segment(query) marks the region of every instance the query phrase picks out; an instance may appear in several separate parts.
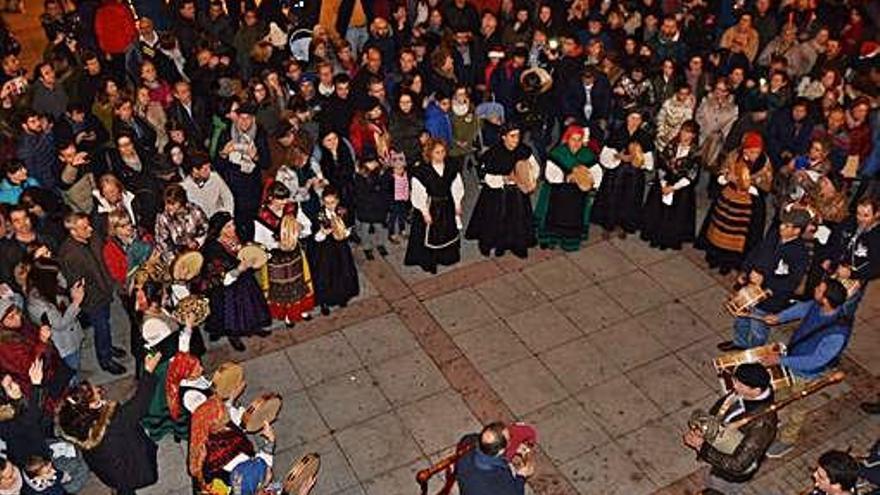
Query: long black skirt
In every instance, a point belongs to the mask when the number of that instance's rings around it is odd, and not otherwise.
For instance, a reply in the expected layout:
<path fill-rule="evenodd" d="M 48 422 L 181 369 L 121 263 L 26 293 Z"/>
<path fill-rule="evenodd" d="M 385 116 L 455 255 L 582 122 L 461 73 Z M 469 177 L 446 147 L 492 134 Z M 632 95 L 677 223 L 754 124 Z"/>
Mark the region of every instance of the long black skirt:
<path fill-rule="evenodd" d="M 628 233 L 634 233 L 640 229 L 642 220 L 642 208 L 645 186 L 645 173 L 642 169 L 633 167 L 629 165 L 622 164 L 616 168 L 604 171 L 602 181 L 598 191 L 591 215 L 591 221 L 601 226 L 607 230 L 613 230 L 619 227 Z"/>
<path fill-rule="evenodd" d="M 649 242 L 652 247 L 656 247 L 676 250 L 681 249 L 683 243 L 693 242 L 695 238 L 696 220 L 695 191 L 694 186 L 690 185 L 674 192 L 672 205 L 663 204 L 660 184 L 656 183 L 650 188 L 644 207 L 644 222 L 641 233 L 642 239 Z"/>
<path fill-rule="evenodd" d="M 209 333 L 216 336 L 228 336 L 237 337 L 250 335 L 259 331 L 271 323 L 271 318 L 268 305 L 252 270 L 248 270 L 243 273 L 231 284 L 227 286 L 221 285 L 211 289 L 208 293 L 211 311 L 205 326 Z"/>
<path fill-rule="evenodd" d="M 320 305 L 330 306 L 345 305 L 354 297 L 358 295 L 360 289 L 357 269 L 347 240 L 338 241 L 328 236 L 324 241 L 312 243 L 311 253 L 309 255 L 310 265 L 313 270 L 313 281 L 315 290 L 316 302 Z"/>
<path fill-rule="evenodd" d="M 537 245 L 534 229 L 532 208 L 529 197 L 513 185 L 495 189 L 487 187 L 482 188 L 466 231 L 466 238 L 477 240 L 482 254 L 488 255 L 494 248 L 499 255 L 508 250 L 521 257 L 526 257 L 528 248 Z"/>
<path fill-rule="evenodd" d="M 430 226 L 426 225 L 422 215 L 418 210 L 414 210 L 411 222 L 410 236 L 404 260 L 404 265 L 419 266 L 427 272 L 436 272 L 438 265 L 448 266 L 458 263 L 460 259 L 460 235 L 455 218 L 455 207 L 450 203 L 433 200 L 430 207 L 432 222 Z"/>

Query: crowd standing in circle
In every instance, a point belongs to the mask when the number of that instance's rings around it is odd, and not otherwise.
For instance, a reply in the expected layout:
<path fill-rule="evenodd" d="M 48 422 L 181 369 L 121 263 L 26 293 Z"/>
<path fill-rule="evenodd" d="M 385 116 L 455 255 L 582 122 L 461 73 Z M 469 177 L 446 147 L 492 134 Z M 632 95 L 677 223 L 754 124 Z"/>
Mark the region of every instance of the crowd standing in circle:
<path fill-rule="evenodd" d="M 34 68 L 24 68 L 16 35 L 0 22 L 0 435 L 6 447 L 0 467 L 0 494 L 78 493 L 91 472 L 117 493 L 128 494 L 157 482 L 156 442 L 167 435 L 189 443 L 189 470 L 195 490 L 249 495 L 270 486 L 275 433 L 267 423 L 252 440 L 240 426 L 241 368 L 229 363 L 210 374 L 200 366 L 206 337 L 243 352 L 247 341 L 344 308 L 360 291 L 357 249 L 366 263 L 382 262 L 392 245 L 405 244 L 404 264 L 432 273 L 460 262 L 463 240 L 474 240 L 482 256 L 526 256 L 534 249 L 580 250 L 591 233 L 605 238 L 637 236 L 654 248 L 678 250 L 692 243 L 721 274 L 735 273 L 737 286 L 762 288 L 767 297 L 738 314 L 726 352 L 766 345 L 773 325 L 801 319 L 786 356 L 765 357 L 763 366 L 784 365 L 803 380 L 823 377 L 834 368 L 850 339 L 855 314 L 870 282 L 880 274 L 880 42 L 880 5 L 865 0 L 363 0 L 282 1 L 220 0 L 43 0 L 46 48 Z M 804 419 L 795 411 L 779 428 L 767 420 L 747 432 L 750 447 L 732 456 L 717 452 L 693 431 L 683 441 L 713 467 L 708 486 L 735 494 L 767 455 L 785 455 Z M 511 428 L 493 423 L 461 464 L 463 494 L 521 493 L 529 468 L 509 469 Z M 133 354 L 139 386 L 131 400 L 117 404 L 80 375 L 85 333 L 92 332 L 97 363 L 108 374 L 125 374 L 120 358 Z M 728 421 L 773 402 L 767 378 L 760 365 L 736 371 L 732 396 L 743 410 L 729 412 L 730 399 L 715 404 Z M 848 493 L 852 468 L 834 451 L 822 457 L 814 477 L 820 493 Z M 114 346 L 109 314 L 118 300 L 131 322 L 131 348 Z M 208 305 L 170 317 L 174 309 L 204 297 Z M 478 190 L 472 214 L 464 211 L 466 191 Z M 697 213 L 705 194 L 710 208 L 703 218 Z M 866 402 L 863 409 L 876 415 L 880 403 Z M 23 9 L 23 2 L 6 2 L 10 12 Z"/>

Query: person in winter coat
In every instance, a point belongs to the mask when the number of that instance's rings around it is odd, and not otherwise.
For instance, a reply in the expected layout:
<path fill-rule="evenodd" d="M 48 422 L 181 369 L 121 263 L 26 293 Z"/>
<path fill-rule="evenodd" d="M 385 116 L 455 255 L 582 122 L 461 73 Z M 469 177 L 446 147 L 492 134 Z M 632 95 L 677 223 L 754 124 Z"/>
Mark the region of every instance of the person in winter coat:
<path fill-rule="evenodd" d="M 684 122 L 693 118 L 696 102 L 690 86 L 685 83 L 681 83 L 678 88 L 674 96 L 666 100 L 662 105 L 656 117 L 656 126 L 655 147 L 658 149 L 664 149 L 669 142 L 673 139 Z"/>
<path fill-rule="evenodd" d="M 362 249 L 367 260 L 374 260 L 373 247 L 384 258 L 388 253 L 383 241 L 387 236 L 384 227 L 389 212 L 393 186 L 392 177 L 384 172 L 378 159 L 375 155 L 365 155 L 359 165 L 354 178 L 355 206 L 355 213 Z"/>
<path fill-rule="evenodd" d="M 719 78 L 715 83 L 714 91 L 701 101 L 694 118 L 699 125 L 701 133 L 700 139 L 701 145 L 701 162 L 712 169 L 718 159 L 724 143 L 738 116 L 738 109 L 730 92 L 729 84 L 725 78 Z"/>
<path fill-rule="evenodd" d="M 395 148 L 405 155 L 407 163 L 411 165 L 420 159 L 421 151 L 419 137 L 424 130 L 424 121 L 420 111 L 416 106 L 414 95 L 408 91 L 403 90 L 397 99 L 397 105 L 390 115 L 389 129 Z"/>
<path fill-rule="evenodd" d="M 447 147 L 451 146 L 453 141 L 452 126 L 450 115 L 451 103 L 451 94 L 438 92 L 433 99 L 428 105 L 425 112 L 425 129 L 431 137 L 442 140 Z"/>
<path fill-rule="evenodd" d="M 146 356 L 144 363 L 145 373 L 138 383 L 137 390 L 131 399 L 123 403 L 107 399 L 103 388 L 84 382 L 74 389 L 60 407 L 57 416 L 57 422 L 63 438 L 80 448 L 91 471 L 106 485 L 115 490 L 117 494 L 134 494 L 136 490 L 154 484 L 158 478 L 157 446 L 147 435 L 140 422 L 147 411 L 154 391 L 158 383 L 154 372 L 161 359 L 161 352 Z"/>

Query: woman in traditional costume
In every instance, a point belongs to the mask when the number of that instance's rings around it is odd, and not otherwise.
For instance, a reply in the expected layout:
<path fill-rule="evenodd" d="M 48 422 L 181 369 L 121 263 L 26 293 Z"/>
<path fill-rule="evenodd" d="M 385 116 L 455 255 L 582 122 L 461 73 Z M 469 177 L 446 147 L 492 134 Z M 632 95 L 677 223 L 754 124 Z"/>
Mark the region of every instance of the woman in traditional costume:
<path fill-rule="evenodd" d="M 175 422 L 189 425 L 192 413 L 212 395 L 212 384 L 209 378 L 204 376 L 204 370 L 198 357 L 188 352 L 178 352 L 168 364 L 164 388 L 169 417 Z"/>
<path fill-rule="evenodd" d="M 586 145 L 589 140 L 589 129 L 574 125 L 570 125 L 563 134 L 561 141 L 550 153 L 544 173 L 545 182 L 541 185 L 535 210 L 535 217 L 538 241 L 541 248 L 554 248 L 558 246 L 567 251 L 577 251 L 588 236 L 591 209 L 595 192 L 602 182 L 602 167 L 598 165 L 596 153 Z"/>
<path fill-rule="evenodd" d="M 242 488 L 266 483 L 270 480 L 274 454 L 275 434 L 270 424 L 266 423 L 261 433 L 259 445 L 255 447 L 241 427 L 232 420 L 229 409 L 219 395 L 213 395 L 198 407 L 192 415 L 188 465 L 190 474 L 196 481 L 197 487 L 204 492 L 215 493 L 227 493 L 236 484 L 240 484 Z"/>
<path fill-rule="evenodd" d="M 268 187 L 266 200 L 259 213 L 254 238 L 272 252 L 267 264 L 268 276 L 267 298 L 272 318 L 284 321 L 288 327 L 293 327 L 296 321 L 311 320 L 311 311 L 315 305 L 315 299 L 310 270 L 302 246 L 301 241 L 311 234 L 311 222 L 302 211 L 297 203 L 291 200 L 290 190 L 281 182 L 274 182 Z"/>
<path fill-rule="evenodd" d="M 483 175 L 483 183 L 466 232 L 466 238 L 478 240 L 480 252 L 487 257 L 494 249 L 496 256 L 502 256 L 508 249 L 521 259 L 526 257 L 528 248 L 537 244 L 533 227 L 533 214 L 528 189 L 533 189 L 539 173 L 539 166 L 530 149 L 522 143 L 520 130 L 515 124 L 507 123 L 502 128 L 501 142 L 489 149 L 483 156 L 480 170 Z"/>
<path fill-rule="evenodd" d="M 693 242 L 695 238 L 696 212 L 696 204 L 695 189 L 700 170 L 699 149 L 697 140 L 700 130 L 695 121 L 689 120 L 682 125 L 676 137 L 659 153 L 658 174 L 648 193 L 644 207 L 645 217 L 641 235 L 642 239 L 648 241 L 652 247 L 679 250 L 684 242 Z"/>
<path fill-rule="evenodd" d="M 717 181 L 722 187 L 720 194 L 714 201 L 706 217 L 696 247 L 705 251 L 705 257 L 710 267 L 719 269 L 722 275 L 739 268 L 746 254 L 762 239 L 765 223 L 765 197 L 772 185 L 773 175 L 771 164 L 764 150 L 764 143 L 760 134 L 756 132 L 745 133 L 739 152 L 731 153 L 722 166 Z"/>
<path fill-rule="evenodd" d="M 592 221 L 605 229 L 604 238 L 608 239 L 615 230 L 621 239 L 639 230 L 642 223 L 642 206 L 647 172 L 652 171 L 654 166 L 653 145 L 650 135 L 643 127 L 643 118 L 639 112 L 630 112 L 623 127 L 612 133 L 608 141 L 602 149 L 599 160 L 603 167 L 603 179 L 599 188 L 591 217 Z"/>
<path fill-rule="evenodd" d="M 464 187 L 459 166 L 446 160 L 447 150 L 443 140 L 429 139 L 424 148 L 423 161 L 412 169 L 410 190 L 411 203 L 417 212 L 412 218 L 411 232 L 403 264 L 419 266 L 426 272 L 436 273 L 438 265 L 450 266 L 460 261 L 460 220 Z"/>
<path fill-rule="evenodd" d="M 178 353 L 187 353 L 191 350 L 196 355 L 204 354 L 205 348 L 198 331 L 193 329 L 195 322 L 192 315 L 188 315 L 183 329 L 166 311 L 163 306 L 167 299 L 164 287 L 158 283 L 149 281 L 137 290 L 136 301 L 143 314 L 141 331 L 143 343 L 148 353 L 160 352 L 163 357 L 154 371 L 160 385 L 155 389 L 147 412 L 141 422 L 152 440 L 158 442 L 167 434 L 173 434 L 175 440 L 188 437 L 188 423 L 176 421 L 170 416 L 164 386 L 170 361 Z"/>
<path fill-rule="evenodd" d="M 237 233 L 233 217 L 227 212 L 219 212 L 214 214 L 209 222 L 208 235 L 202 250 L 204 261 L 198 285 L 201 292 L 210 299 L 210 313 L 205 326 L 212 339 L 218 339 L 225 335 L 234 349 L 242 352 L 245 348 L 242 337 L 253 335 L 267 336 L 269 332 L 262 329 L 271 323 L 271 318 L 265 297 L 257 282 L 254 272 L 248 261 L 240 261 L 237 257 L 242 245 Z"/>
<path fill-rule="evenodd" d="M 316 300 L 320 306 L 322 315 L 328 315 L 332 306 L 345 307 L 350 299 L 358 295 L 360 291 L 358 274 L 348 241 L 351 234 L 350 217 L 347 209 L 341 206 L 339 194 L 332 186 L 327 186 L 322 193 L 323 208 L 318 212 L 318 222 L 313 228 L 315 241 L 309 257 L 313 269 Z"/>

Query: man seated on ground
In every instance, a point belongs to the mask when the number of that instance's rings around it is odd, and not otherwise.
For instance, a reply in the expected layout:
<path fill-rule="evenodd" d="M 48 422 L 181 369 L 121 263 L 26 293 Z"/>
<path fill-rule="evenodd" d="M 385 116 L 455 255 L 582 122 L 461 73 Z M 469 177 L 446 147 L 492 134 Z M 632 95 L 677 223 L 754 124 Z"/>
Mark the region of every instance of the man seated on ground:
<path fill-rule="evenodd" d="M 510 433 L 500 421 L 487 425 L 481 432 L 478 445 L 456 462 L 455 469 L 460 495 L 524 495 L 525 479 L 534 473 L 534 464 L 527 462 L 516 468 L 512 469 L 505 455 L 510 439 Z"/>
<path fill-rule="evenodd" d="M 798 303 L 778 314 L 765 316 L 764 321 L 771 325 L 783 323 L 800 319 L 800 323 L 788 342 L 786 355 L 768 355 L 760 361 L 766 366 L 782 365 L 790 371 L 795 380 L 794 388 L 796 392 L 803 381 L 820 378 L 836 366 L 849 341 L 852 330 L 852 317 L 843 310 L 847 297 L 847 291 L 838 280 L 829 279 L 822 282 L 815 288 L 813 300 Z M 771 458 L 780 458 L 792 450 L 808 412 L 803 404 L 796 404 L 786 410 L 787 421 L 782 424 L 777 442 L 772 445 L 766 455 Z"/>

